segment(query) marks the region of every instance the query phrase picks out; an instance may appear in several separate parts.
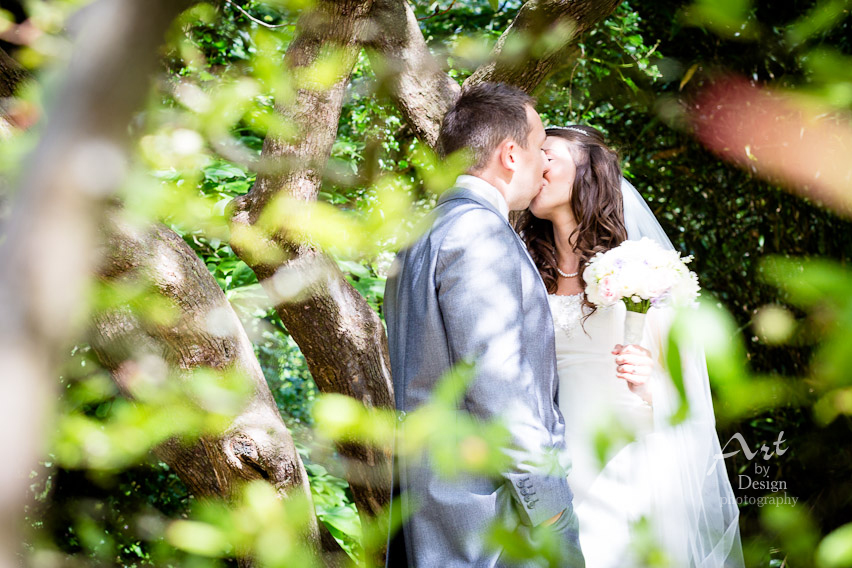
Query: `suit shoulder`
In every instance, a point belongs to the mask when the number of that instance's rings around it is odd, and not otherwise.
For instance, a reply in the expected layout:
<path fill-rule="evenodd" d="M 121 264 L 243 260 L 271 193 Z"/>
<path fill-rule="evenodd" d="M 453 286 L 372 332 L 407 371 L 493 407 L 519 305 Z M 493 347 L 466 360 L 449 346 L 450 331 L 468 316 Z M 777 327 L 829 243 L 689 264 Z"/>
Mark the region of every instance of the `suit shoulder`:
<path fill-rule="evenodd" d="M 443 227 L 446 237 L 453 240 L 470 238 L 470 239 L 487 237 L 511 240 L 513 236 L 513 230 L 507 223 L 504 218 L 491 209 L 472 201 L 463 201 L 441 215 L 439 222 Z"/>
<path fill-rule="evenodd" d="M 519 247 L 514 231 L 502 216 L 487 208 L 477 205 L 456 213 L 444 229 L 442 237 L 437 244 L 438 259 L 441 264 L 466 259 L 472 262 L 480 262 L 484 265 L 507 263 L 517 265 L 523 253 Z"/>

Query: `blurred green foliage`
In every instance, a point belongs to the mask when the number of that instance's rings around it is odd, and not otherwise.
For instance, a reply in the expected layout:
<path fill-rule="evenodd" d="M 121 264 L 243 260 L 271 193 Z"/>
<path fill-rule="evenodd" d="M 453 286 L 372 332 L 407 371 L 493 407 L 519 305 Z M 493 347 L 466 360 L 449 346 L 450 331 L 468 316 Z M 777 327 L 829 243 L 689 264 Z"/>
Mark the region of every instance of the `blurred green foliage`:
<path fill-rule="evenodd" d="M 706 315 L 720 342 L 708 352 L 722 443 L 739 431 L 752 446 L 771 445 L 783 430 L 790 451 L 772 460 L 772 475 L 801 500 L 797 507 L 742 506 L 742 524 L 748 566 L 852 566 L 848 511 L 852 503 L 852 455 L 849 430 L 852 405 L 847 340 L 852 328 L 849 299 L 852 227 L 848 221 L 716 159 L 692 138 L 684 112 L 691 96 L 722 70 L 818 99 L 841 113 L 852 109 L 852 36 L 848 2 L 832 0 L 667 2 L 623 2 L 610 18 L 580 39 L 581 58 L 556 73 L 536 94 L 545 124 L 589 123 L 604 131 L 622 154 L 625 174 L 639 188 L 679 250 L 696 258 L 695 266 L 710 302 Z M 239 0 L 240 6 L 255 18 L 280 27 L 268 31 L 230 4 L 195 6 L 172 28 L 162 76 L 147 108 L 131 126 L 138 142 L 137 163 L 122 194 L 129 214 L 161 220 L 179 232 L 206 265 L 235 307 L 251 339 L 270 389 L 305 458 L 317 515 L 353 557 L 361 556 L 370 528 L 361 526 L 346 483 L 332 474 L 338 464 L 310 461 L 318 439 L 358 425 L 370 433 L 369 416 L 343 412 L 346 401 L 320 398 L 301 353 L 266 300 L 256 276 L 228 245 L 227 203 L 248 191 L 255 179 L 251 169 L 267 132 L 288 133 L 273 106 L 291 99 L 293 86 L 282 69 L 282 55 L 292 37 L 300 2 Z M 30 563 L 36 566 L 74 557 L 82 564 L 138 566 L 213 566 L 234 564 L 220 558 L 250 547 L 269 565 L 284 565 L 303 552 L 269 542 L 291 543 L 300 503 L 278 503 L 262 485 L 248 487 L 241 505 L 234 510 L 195 501 L 168 467 L 145 455 L 150 447 L 172 431 L 158 430 L 157 411 L 173 410 L 164 399 L 133 408 L 123 400 L 82 344 L 70 355 L 60 408 L 59 430 L 50 458 L 33 477 L 34 505 L 28 510 Z M 394 251 L 415 222 L 401 211 L 429 211 L 443 182 L 430 178 L 441 170 L 388 101 L 375 95 L 375 77 L 364 53 L 356 64 L 320 196 L 330 221 L 329 234 L 315 236 L 337 259 L 350 282 L 379 311 L 385 279 Z M 418 3 L 414 6 L 428 44 L 452 77 L 461 83 L 483 61 L 521 3 L 468 0 L 452 3 Z M 500 431 L 480 433 L 472 427 L 462 437 L 463 456 L 474 469 L 491 464 L 488 444 Z M 78 2 L 33 2 L 32 17 L 59 39 L 60 25 Z M 55 45 L 42 43 L 15 53 L 36 70 L 62 58 Z M 755 498 L 761 491 L 738 489 L 737 477 L 751 465 L 740 453 L 727 461 L 736 495 Z M 3 171 L 10 171 L 33 140 L 30 134 L 0 153 Z M 104 462 L 92 461 L 86 450 L 86 434 L 114 442 Z M 447 408 L 438 406 L 422 416 L 424 440 Z M 447 464 L 456 463 L 458 447 L 436 438 Z M 207 417 L 188 415 L 185 434 L 197 435 Z M 120 446 L 134 427 L 145 443 Z"/>

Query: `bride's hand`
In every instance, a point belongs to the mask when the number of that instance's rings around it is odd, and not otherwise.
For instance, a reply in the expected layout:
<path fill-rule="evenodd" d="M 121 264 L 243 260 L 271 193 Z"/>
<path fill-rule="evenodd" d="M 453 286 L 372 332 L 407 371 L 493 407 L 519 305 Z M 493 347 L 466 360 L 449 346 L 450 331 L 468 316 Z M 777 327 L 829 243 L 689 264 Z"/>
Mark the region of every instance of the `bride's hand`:
<path fill-rule="evenodd" d="M 613 349 L 612 353 L 615 357 L 617 377 L 626 380 L 630 389 L 644 400 L 650 404 L 651 400 L 650 390 L 647 385 L 654 363 L 650 351 L 638 345 L 632 344 L 624 346 L 618 343 Z"/>

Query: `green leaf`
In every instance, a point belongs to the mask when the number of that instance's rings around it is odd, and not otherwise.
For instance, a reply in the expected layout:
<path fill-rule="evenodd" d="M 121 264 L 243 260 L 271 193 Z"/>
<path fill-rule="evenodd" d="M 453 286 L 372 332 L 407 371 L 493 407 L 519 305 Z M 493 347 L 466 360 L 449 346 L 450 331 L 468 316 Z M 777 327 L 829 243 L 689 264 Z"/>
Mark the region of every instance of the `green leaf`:
<path fill-rule="evenodd" d="M 835 262 L 823 259 L 797 258 L 786 258 L 774 256 L 761 263 L 764 279 L 788 293 L 792 302 L 801 307 L 810 307 L 828 302 L 838 307 L 850 305 L 849 290 L 852 290 L 852 272 Z"/>
<path fill-rule="evenodd" d="M 361 527 L 359 518 L 353 507 L 348 505 L 336 507 L 326 511 L 320 512 L 321 519 L 328 525 L 337 529 L 342 533 L 354 538 L 360 539 L 361 533 Z"/>
<path fill-rule="evenodd" d="M 752 8 L 750 0 L 697 0 L 685 10 L 685 20 L 692 25 L 705 27 L 720 36 L 733 39 L 752 40 L 758 37 L 759 29 L 755 23 L 749 19 Z"/>
<path fill-rule="evenodd" d="M 842 526 L 832 532 L 822 540 L 817 549 L 816 554 L 817 565 L 821 568 L 847 568 L 852 567 L 852 522 Z"/>
<path fill-rule="evenodd" d="M 849 13 L 850 4 L 849 0 L 823 0 L 788 28 L 787 34 L 787 41 L 793 46 L 799 45 L 815 35 L 829 30 L 843 21 Z"/>
<path fill-rule="evenodd" d="M 670 418 L 671 424 L 677 424 L 683 421 L 687 416 L 689 409 L 689 405 L 684 385 L 682 361 L 681 356 L 681 343 L 680 338 L 683 334 L 677 321 L 671 331 L 668 338 L 668 344 L 666 352 L 666 367 L 676 388 L 680 402 L 679 407 Z"/>
<path fill-rule="evenodd" d="M 238 261 L 234 267 L 230 287 L 240 287 L 249 285 L 258 282 L 257 277 L 253 270 L 243 261 Z"/>
<path fill-rule="evenodd" d="M 341 270 L 359 278 L 369 278 L 372 276 L 370 270 L 363 265 L 353 261 L 345 260 L 338 260 L 337 263 Z"/>
<path fill-rule="evenodd" d="M 245 171 L 234 165 L 224 162 L 218 162 L 213 165 L 207 167 L 203 169 L 205 179 L 218 183 L 235 178 L 245 178 L 247 175 Z"/>

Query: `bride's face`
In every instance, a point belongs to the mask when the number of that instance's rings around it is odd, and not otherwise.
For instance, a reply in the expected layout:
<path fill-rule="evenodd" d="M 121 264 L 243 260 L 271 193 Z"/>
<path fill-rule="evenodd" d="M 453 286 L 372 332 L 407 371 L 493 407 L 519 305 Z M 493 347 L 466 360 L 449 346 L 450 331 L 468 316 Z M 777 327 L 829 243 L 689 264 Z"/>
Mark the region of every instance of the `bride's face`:
<path fill-rule="evenodd" d="M 530 204 L 530 211 L 534 216 L 544 219 L 552 219 L 556 213 L 565 211 L 566 207 L 570 213 L 570 200 L 576 172 L 576 164 L 570 153 L 570 142 L 560 137 L 548 136 L 542 148 L 545 155 L 548 168 L 544 175 L 545 183 L 541 191 Z"/>

